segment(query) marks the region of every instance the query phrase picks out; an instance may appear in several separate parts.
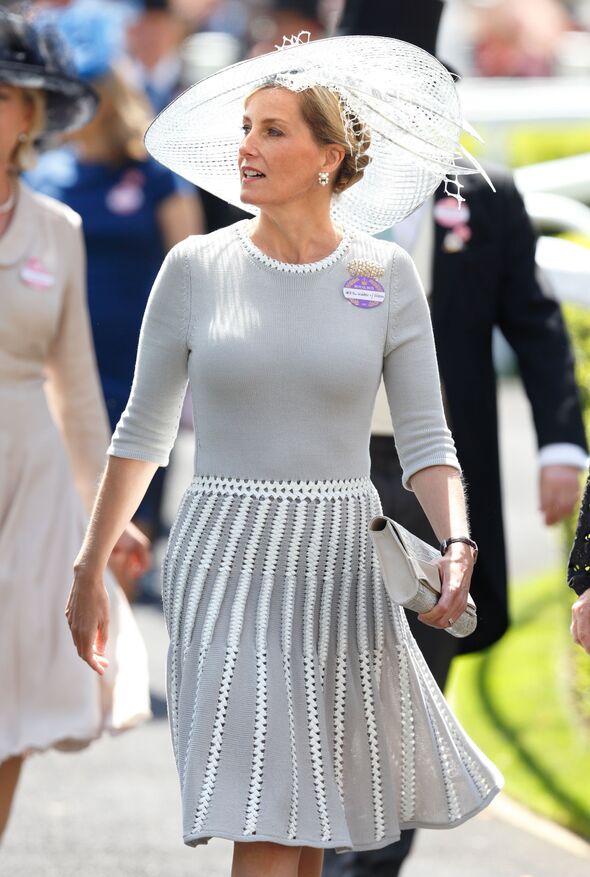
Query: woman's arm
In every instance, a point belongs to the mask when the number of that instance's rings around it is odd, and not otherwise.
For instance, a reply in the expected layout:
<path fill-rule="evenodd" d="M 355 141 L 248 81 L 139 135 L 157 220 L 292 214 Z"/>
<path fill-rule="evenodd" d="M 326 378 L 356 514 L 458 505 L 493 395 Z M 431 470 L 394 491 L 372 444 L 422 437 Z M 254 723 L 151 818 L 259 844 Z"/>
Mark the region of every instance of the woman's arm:
<path fill-rule="evenodd" d="M 102 675 L 107 664 L 104 654 L 108 637 L 109 613 L 109 602 L 104 582 L 104 573 L 113 548 L 135 513 L 158 467 L 155 463 L 110 457 L 102 479 L 84 542 L 74 564 L 74 579 L 66 608 L 66 615 L 78 654 L 93 670 Z"/>
<path fill-rule="evenodd" d="M 108 632 L 108 601 L 103 583 L 104 570 L 116 541 L 135 512 L 158 466 L 167 464 L 176 434 L 187 381 L 189 327 L 190 323 L 190 282 L 187 257 L 181 244 L 167 256 L 152 289 L 141 329 L 136 368 L 129 402 L 115 432 L 109 451 L 110 457 L 93 510 L 90 525 L 76 564 L 74 581 L 66 612 L 76 646 L 81 657 L 99 674 L 105 666 L 104 653 Z"/>
<path fill-rule="evenodd" d="M 47 380 L 46 391 L 51 410 L 62 434 L 68 453 L 77 489 L 89 514 L 93 505 L 109 439 L 108 422 L 97 371 L 86 298 L 86 281 L 85 252 L 80 220 L 74 213 L 71 219 L 61 225 L 59 242 L 62 260 L 68 267 L 68 271 L 59 323 L 51 345 L 46 365 Z"/>
<path fill-rule="evenodd" d="M 404 485 L 414 491 L 439 540 L 460 536 L 469 536 L 465 497 L 453 440 L 444 415 L 432 328 L 426 298 L 411 258 L 399 248 L 395 255 L 389 305 L 388 327 L 383 366 L 383 376 L 390 408 L 396 444 L 402 466 Z M 442 574 L 442 595 L 437 605 L 429 613 L 419 616 L 421 621 L 442 628 L 448 627 L 451 619 L 455 621 L 465 609 L 473 566 L 473 550 L 464 543 L 452 543 L 444 557 L 439 562 Z"/>
<path fill-rule="evenodd" d="M 590 656 L 590 588 L 584 591 L 572 607 L 572 620 L 570 629 L 574 642 L 582 646 Z"/>
<path fill-rule="evenodd" d="M 469 528 L 464 491 L 460 473 L 451 466 L 430 466 L 415 473 L 410 480 L 410 486 L 415 493 L 436 535 L 441 542 L 445 539 L 458 536 L 469 536 Z M 464 543 L 452 543 L 438 563 L 442 573 L 442 595 L 436 606 L 428 613 L 418 616 L 421 621 L 436 627 L 447 628 L 451 620 L 456 621 L 465 609 L 474 565 L 474 549 Z"/>
<path fill-rule="evenodd" d="M 578 600 L 572 605 L 572 612 L 571 631 L 574 642 L 580 645 L 590 654 L 590 475 L 586 485 L 579 513 L 574 541 L 570 554 L 568 565 L 568 584 L 578 595 Z"/>
<path fill-rule="evenodd" d="M 107 664 L 104 655 L 108 634 L 108 598 L 104 582 L 104 572 L 114 547 L 136 511 L 158 467 L 155 463 L 113 457 L 109 457 L 92 513 L 90 522 L 84 541 L 74 565 L 74 579 L 66 609 L 66 615 L 78 653 L 95 671 L 102 675 Z"/>

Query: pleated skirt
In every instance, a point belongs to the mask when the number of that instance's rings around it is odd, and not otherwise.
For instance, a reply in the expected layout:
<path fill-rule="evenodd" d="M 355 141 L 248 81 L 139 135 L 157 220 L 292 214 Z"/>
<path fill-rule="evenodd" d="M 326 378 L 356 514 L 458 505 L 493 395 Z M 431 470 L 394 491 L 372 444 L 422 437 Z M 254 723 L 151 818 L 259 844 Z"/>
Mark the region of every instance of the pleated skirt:
<path fill-rule="evenodd" d="M 167 679 L 171 735 L 180 780 L 184 842 L 194 846 L 213 837 L 350 850 L 377 848 L 398 840 L 401 829 L 413 827 L 449 828 L 460 824 L 486 806 L 503 785 L 500 773 L 463 731 L 440 693 L 408 628 L 404 611 L 389 601 L 368 536 L 369 519 L 380 512 L 379 497 L 369 479 L 314 482 L 262 481 L 197 475 L 185 493 L 171 534 L 163 571 L 163 606 L 170 638 Z"/>

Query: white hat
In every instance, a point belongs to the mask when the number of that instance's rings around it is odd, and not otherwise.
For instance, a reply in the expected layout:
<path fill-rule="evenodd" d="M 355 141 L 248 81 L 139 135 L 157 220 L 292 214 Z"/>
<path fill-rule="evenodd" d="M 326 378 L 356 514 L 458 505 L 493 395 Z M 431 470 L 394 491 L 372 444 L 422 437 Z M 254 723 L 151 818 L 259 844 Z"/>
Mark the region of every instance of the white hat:
<path fill-rule="evenodd" d="M 453 77 L 438 60 L 410 43 L 384 37 L 343 36 L 302 43 L 301 36 L 289 39 L 277 50 L 230 66 L 194 84 L 160 113 L 147 131 L 145 143 L 150 153 L 163 164 L 201 188 L 255 215 L 258 209 L 240 200 L 241 183 L 238 167 L 238 147 L 243 136 L 242 123 L 245 96 L 264 84 L 280 85 L 297 92 L 318 84 L 333 90 L 342 100 L 345 131 L 355 117 L 370 130 L 369 163 L 361 180 L 332 198 L 332 218 L 346 228 L 352 227 L 374 234 L 408 217 L 444 180 L 449 192 L 461 202 L 459 174 L 485 172 L 459 142 L 463 129 L 475 134 L 463 119 Z M 467 167 L 460 164 L 463 157 L 469 161 Z"/>

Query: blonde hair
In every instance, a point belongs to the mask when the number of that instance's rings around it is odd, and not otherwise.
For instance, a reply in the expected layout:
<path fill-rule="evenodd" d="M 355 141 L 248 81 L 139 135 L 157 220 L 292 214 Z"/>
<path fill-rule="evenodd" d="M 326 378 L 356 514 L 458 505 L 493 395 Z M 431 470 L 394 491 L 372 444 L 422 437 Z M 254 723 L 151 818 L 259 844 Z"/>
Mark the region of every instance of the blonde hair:
<path fill-rule="evenodd" d="M 112 151 L 112 159 L 117 162 L 129 160 L 143 161 L 148 155 L 144 145 L 144 134 L 153 116 L 148 101 L 141 92 L 129 85 L 124 76 L 115 69 L 111 69 L 105 76 L 92 83 L 100 98 L 102 106 L 98 114 L 97 121 L 103 129 L 105 140 Z"/>
<path fill-rule="evenodd" d="M 370 145 L 370 134 L 366 126 L 353 114 L 347 110 L 338 94 L 324 86 L 314 86 L 298 92 L 302 115 L 316 141 L 321 144 L 336 144 L 345 148 L 345 155 L 337 170 L 332 190 L 337 193 L 342 192 L 362 179 L 364 171 L 371 159 L 366 153 Z"/>
<path fill-rule="evenodd" d="M 34 167 L 38 157 L 36 142 L 45 130 L 46 124 L 46 104 L 44 92 L 38 89 L 21 88 L 23 100 L 32 106 L 32 117 L 30 127 L 23 142 L 18 142 L 12 156 L 12 167 L 14 172 L 18 174 Z"/>
<path fill-rule="evenodd" d="M 302 116 L 317 143 L 322 145 L 335 144 L 342 146 L 345 150 L 344 158 L 338 168 L 332 187 L 334 193 L 340 193 L 362 179 L 364 170 L 372 159 L 366 153 L 370 145 L 370 131 L 351 111 L 347 110 L 338 94 L 325 86 L 313 86 L 297 92 Z M 270 88 L 285 88 L 285 86 L 269 83 L 251 92 L 245 99 L 245 104 L 256 92 Z"/>

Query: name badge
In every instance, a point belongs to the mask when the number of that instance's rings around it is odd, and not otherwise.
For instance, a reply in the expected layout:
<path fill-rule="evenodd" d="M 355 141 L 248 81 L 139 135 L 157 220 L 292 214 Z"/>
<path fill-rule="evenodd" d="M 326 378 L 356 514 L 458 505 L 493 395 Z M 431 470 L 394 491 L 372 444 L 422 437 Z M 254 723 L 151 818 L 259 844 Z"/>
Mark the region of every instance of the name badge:
<path fill-rule="evenodd" d="M 346 299 L 352 304 L 357 307 L 368 308 L 376 307 L 382 303 L 385 297 L 385 292 L 381 284 L 372 278 L 364 276 L 356 276 L 348 280 L 343 288 L 343 293 Z"/>
<path fill-rule="evenodd" d="M 385 290 L 378 280 L 384 273 L 384 268 L 378 264 L 364 260 L 354 260 L 347 266 L 352 276 L 347 280 L 343 288 L 344 297 L 354 306 L 362 308 L 371 308 L 379 306 L 385 300 Z"/>
<path fill-rule="evenodd" d="M 23 266 L 20 273 L 21 280 L 29 287 L 39 290 L 45 290 L 53 286 L 55 279 L 53 275 L 43 264 L 40 260 L 33 257 L 29 257 Z"/>

